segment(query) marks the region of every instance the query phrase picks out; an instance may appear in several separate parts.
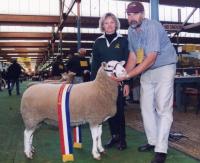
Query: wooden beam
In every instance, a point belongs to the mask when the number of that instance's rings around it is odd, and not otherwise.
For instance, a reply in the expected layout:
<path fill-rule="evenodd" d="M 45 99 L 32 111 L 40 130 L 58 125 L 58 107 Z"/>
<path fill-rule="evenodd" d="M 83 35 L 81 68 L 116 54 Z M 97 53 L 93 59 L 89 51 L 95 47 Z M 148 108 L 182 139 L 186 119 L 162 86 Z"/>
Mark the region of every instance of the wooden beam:
<path fill-rule="evenodd" d="M 59 22 L 59 17 L 57 16 L 46 16 L 30 15 L 16 15 L 4 14 L 0 14 L 0 24 L 3 25 L 21 25 L 38 26 L 51 26 L 55 24 L 58 24 Z"/>
<path fill-rule="evenodd" d="M 58 25 L 59 23 L 60 17 L 58 16 L 47 16 L 29 15 L 10 15 L 0 14 L 0 24 L 3 25 L 21 25 L 42 26 L 51 26 Z M 81 27 L 84 28 L 98 28 L 99 18 L 100 17 L 88 17 L 85 16 L 81 17 Z M 75 16 L 68 16 L 67 19 L 64 24 L 64 27 L 76 27 L 76 21 L 77 21 Z M 128 23 L 127 19 L 119 19 L 121 24 L 121 29 L 128 29 Z M 181 23 L 172 22 L 166 21 L 161 21 L 162 24 L 176 24 L 174 25 L 181 24 Z M 44 39 L 45 38 L 49 38 L 50 37 L 49 34 L 43 34 Z M 188 32 L 190 32 L 196 33 L 194 32 L 199 32 L 200 31 L 195 29 Z M 189 25 L 192 23 L 189 23 L 185 25 Z M 33 36 L 33 38 L 38 38 L 35 36 Z"/>
<path fill-rule="evenodd" d="M 0 48 L 0 53 L 12 54 L 13 53 L 33 53 L 42 54 L 47 52 L 47 49 L 41 49 L 37 50 L 36 48 L 36 50 L 30 49 L 32 50 L 21 48 L 17 48 L 13 50 L 1 50 Z"/>
<path fill-rule="evenodd" d="M 50 38 L 51 33 L 39 33 L 35 32 L 31 33 L 27 32 L 0 32 L 0 40 L 25 40 L 23 39 L 29 40 L 33 40 L 34 37 L 37 40 L 41 40 L 45 38 L 48 39 Z M 102 33 L 82 33 L 81 36 L 82 42 L 87 41 L 93 41 L 97 39 L 101 34 Z M 77 39 L 76 33 L 63 33 L 63 40 L 72 41 L 76 41 Z M 24 52 L 31 53 L 36 53 L 40 52 L 47 51 L 47 47 L 45 50 L 43 47 L 43 50 L 23 50 L 17 49 L 19 50 L 14 50 L 13 53 L 19 52 L 20 53 L 26 53 Z M 190 41 L 195 43 L 196 42 L 196 38 L 184 37 L 180 37 L 180 40 L 184 40 L 186 39 L 190 40 Z M 199 25 L 199 23 L 196 23 L 194 27 L 195 28 L 197 28 Z M 188 25 L 184 27 L 192 27 Z M 126 37 L 127 37 L 127 35 L 123 35 Z M 194 40 L 194 41 L 191 40 L 195 39 Z M 12 53 L 12 51 L 9 52 Z M 67 44 L 66 42 L 65 44 Z"/>
<path fill-rule="evenodd" d="M 44 58 L 44 55 L 29 55 L 23 54 L 25 55 L 21 54 L 17 54 L 19 55 L 8 55 L 10 56 L 6 55 L 6 56 L 11 57 L 31 57 Z"/>
<path fill-rule="evenodd" d="M 200 22 L 196 23 L 188 25 L 187 25 L 183 27 L 184 31 L 193 31 L 195 29 L 199 31 L 198 33 L 200 33 Z"/>
<path fill-rule="evenodd" d="M 0 32 L 0 40 L 29 40 L 27 39 L 34 40 L 49 40 L 51 37 L 51 33 L 35 32 Z"/>
<path fill-rule="evenodd" d="M 200 5 L 199 0 L 159 0 L 159 4 L 166 5 L 176 6 L 189 7 L 198 7 L 199 9 Z M 139 0 L 142 2 L 150 2 L 150 0 Z M 124 1 L 128 1 L 126 2 L 131 1 L 132 3 L 132 0 L 121 0 Z"/>
<path fill-rule="evenodd" d="M 200 38 L 185 37 L 179 37 L 179 44 L 199 44 L 200 42 Z M 178 42 L 177 41 L 177 39 L 178 38 L 175 37 L 171 38 L 171 41 L 174 43 Z"/>
<path fill-rule="evenodd" d="M 159 0 L 160 2 L 160 4 L 167 5 L 175 6 L 188 7 L 195 7 L 199 8 L 200 6 L 199 0 L 188 0 L 190 1 L 186 0 Z"/>
<path fill-rule="evenodd" d="M 0 40 L 47 40 L 51 39 L 52 34 L 50 33 L 33 32 L 0 32 Z M 97 33 L 91 34 L 93 33 L 82 33 L 81 36 L 82 41 L 84 40 L 86 41 L 91 40 L 93 41 L 101 35 L 101 33 L 95 34 Z M 63 33 L 62 36 L 63 40 L 68 40 L 76 41 L 77 39 L 77 34 L 75 33 Z"/>
<path fill-rule="evenodd" d="M 11 56 L 27 56 L 27 57 L 30 56 L 38 57 L 47 55 L 47 51 L 41 52 L 40 53 L 31 51 L 26 51 L 22 50 L 24 51 L 15 50 L 17 51 L 13 50 L 0 50 L 0 56 L 7 56 L 8 53 L 10 57 Z M 63 53 L 66 55 L 70 54 L 77 53 L 77 48 L 70 48 L 70 50 L 63 50 Z M 88 49 L 87 49 L 87 54 L 90 55 L 90 53 L 93 51 Z M 55 54 L 58 50 L 59 49 L 55 49 Z M 31 56 L 30 54 L 28 55 L 26 54 L 29 53 L 31 53 Z M 13 54 L 15 55 L 12 55 Z"/>
<path fill-rule="evenodd" d="M 0 24 L 3 25 L 11 25 L 30 26 L 51 26 L 58 25 L 60 20 L 60 17 L 58 16 L 47 16 L 29 15 L 20 15 L 4 14 L 0 14 Z M 88 28 L 96 28 L 98 27 L 99 17 L 88 17 L 85 16 L 81 17 L 81 27 Z M 66 20 L 65 19 L 64 27 L 76 27 L 76 17 L 74 16 L 68 16 Z M 123 21 L 124 22 L 125 21 L 128 26 L 128 24 L 126 19 L 120 19 L 124 25 Z"/>
<path fill-rule="evenodd" d="M 0 48 L 43 48 L 48 47 L 48 43 L 46 42 L 0 42 Z M 76 43 L 65 43 L 65 41 L 62 45 L 63 48 L 74 48 L 76 47 Z M 91 48 L 93 44 L 94 43 L 82 43 L 82 46 L 86 48 Z M 55 47 L 58 47 L 58 43 L 55 43 Z"/>
<path fill-rule="evenodd" d="M 26 48 L 24 47 L 29 48 L 44 48 L 48 47 L 48 42 L 0 42 L 0 48 Z"/>

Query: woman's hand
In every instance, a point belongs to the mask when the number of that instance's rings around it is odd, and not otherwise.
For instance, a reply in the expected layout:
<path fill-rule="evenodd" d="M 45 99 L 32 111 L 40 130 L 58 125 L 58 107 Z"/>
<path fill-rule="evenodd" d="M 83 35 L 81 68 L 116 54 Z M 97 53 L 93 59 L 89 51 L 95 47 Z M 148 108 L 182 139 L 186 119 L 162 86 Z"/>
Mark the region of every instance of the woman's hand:
<path fill-rule="evenodd" d="M 117 77 L 112 74 L 111 77 L 111 79 L 115 81 L 120 82 L 124 80 L 128 80 L 129 79 L 129 75 L 127 73 L 127 76 L 123 77 Z"/>
<path fill-rule="evenodd" d="M 123 94 L 124 96 L 128 96 L 130 91 L 129 85 L 125 84 L 123 90 Z"/>

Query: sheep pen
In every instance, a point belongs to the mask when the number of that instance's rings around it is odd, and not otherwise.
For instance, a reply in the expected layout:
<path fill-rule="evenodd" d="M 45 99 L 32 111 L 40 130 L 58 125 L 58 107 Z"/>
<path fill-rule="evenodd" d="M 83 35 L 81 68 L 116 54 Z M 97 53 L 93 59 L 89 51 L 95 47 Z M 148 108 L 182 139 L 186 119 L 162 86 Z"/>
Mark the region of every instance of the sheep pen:
<path fill-rule="evenodd" d="M 101 153 L 105 152 L 101 141 L 102 127 L 102 122 L 111 117 L 115 115 L 116 111 L 116 106 L 118 86 L 118 82 L 114 81 L 109 77 L 114 73 L 118 77 L 126 76 L 126 71 L 123 66 L 125 62 L 123 61 L 120 62 L 116 61 L 111 61 L 107 63 L 103 62 L 99 69 L 95 80 L 93 81 L 78 84 L 74 84 L 71 90 L 70 95 L 69 102 L 71 126 L 75 126 L 80 124 L 89 123 L 90 128 L 93 142 L 92 149 L 92 154 L 94 159 L 100 160 L 101 158 L 100 152 Z M 24 152 L 27 158 L 33 159 L 33 153 L 34 149 L 32 145 L 34 131 L 35 131 L 40 123 L 46 120 L 58 121 L 57 108 L 57 103 L 58 95 L 61 84 L 42 83 L 44 84 L 39 84 L 33 85 L 26 90 L 23 95 L 21 101 L 21 114 L 25 125 L 24 138 Z"/>

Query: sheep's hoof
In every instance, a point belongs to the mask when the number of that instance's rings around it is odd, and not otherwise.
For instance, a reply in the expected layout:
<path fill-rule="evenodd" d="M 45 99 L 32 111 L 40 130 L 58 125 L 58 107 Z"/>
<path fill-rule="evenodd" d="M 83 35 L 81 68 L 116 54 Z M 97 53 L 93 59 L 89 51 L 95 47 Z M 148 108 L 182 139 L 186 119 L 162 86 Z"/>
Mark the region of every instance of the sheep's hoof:
<path fill-rule="evenodd" d="M 24 152 L 27 158 L 29 159 L 33 159 L 33 153 L 31 152 Z"/>
<path fill-rule="evenodd" d="M 100 152 L 100 154 L 105 155 L 106 153 L 106 151 L 104 150 Z"/>
<path fill-rule="evenodd" d="M 35 153 L 35 147 L 33 145 L 31 148 L 31 152 L 34 153 Z"/>
<path fill-rule="evenodd" d="M 92 153 L 94 159 L 97 160 L 101 160 L 101 154 L 100 156 L 99 152 L 96 152 Z"/>
<path fill-rule="evenodd" d="M 98 156 L 95 157 L 94 155 L 94 159 L 97 160 L 101 160 L 101 156 L 100 155 Z"/>

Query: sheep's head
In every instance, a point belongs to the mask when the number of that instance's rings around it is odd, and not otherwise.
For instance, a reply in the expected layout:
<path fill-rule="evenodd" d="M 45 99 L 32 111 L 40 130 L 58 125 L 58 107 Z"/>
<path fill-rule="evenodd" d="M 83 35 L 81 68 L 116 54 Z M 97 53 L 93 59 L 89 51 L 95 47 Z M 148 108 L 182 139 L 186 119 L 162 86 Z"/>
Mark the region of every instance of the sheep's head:
<path fill-rule="evenodd" d="M 76 73 L 69 71 L 68 73 L 64 72 L 62 75 L 61 73 L 62 77 L 61 81 L 68 81 L 66 82 L 71 83 L 73 81 L 74 77 L 76 74 Z"/>
<path fill-rule="evenodd" d="M 113 61 L 110 61 L 106 63 L 107 62 L 102 62 L 102 65 L 104 69 L 108 75 L 108 76 L 112 76 L 110 75 L 113 74 L 117 77 L 124 77 L 128 74 L 127 73 L 124 67 L 123 66 L 125 63 L 125 61 L 122 61 L 120 62 L 112 60 Z"/>

